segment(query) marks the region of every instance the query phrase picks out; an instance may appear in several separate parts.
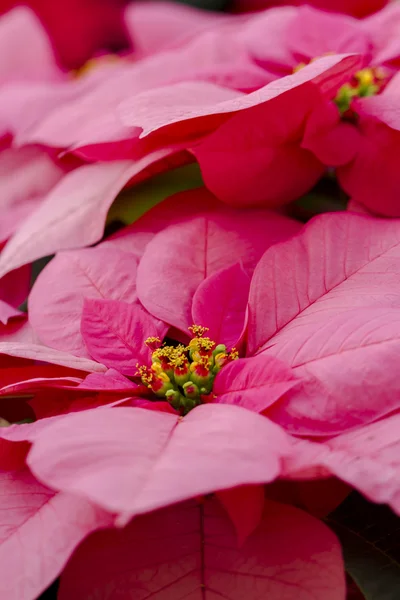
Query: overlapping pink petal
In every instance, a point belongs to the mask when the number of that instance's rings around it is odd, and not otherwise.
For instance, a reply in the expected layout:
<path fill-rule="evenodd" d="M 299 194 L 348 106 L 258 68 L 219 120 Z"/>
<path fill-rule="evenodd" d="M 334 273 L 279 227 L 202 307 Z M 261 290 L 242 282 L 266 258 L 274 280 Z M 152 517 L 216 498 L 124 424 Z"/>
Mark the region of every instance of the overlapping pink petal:
<path fill-rule="evenodd" d="M 234 531 L 226 515 L 215 499 L 207 499 L 204 504 L 186 503 L 135 520 L 123 531 L 101 532 L 88 538 L 77 550 L 63 573 L 59 594 L 61 600 L 73 597 L 79 600 L 107 591 L 123 594 L 142 594 L 154 599 L 161 594 L 167 600 L 183 597 L 195 599 L 205 594 L 211 598 L 223 597 L 230 600 L 263 596 L 276 600 L 283 598 L 305 600 L 312 595 L 324 597 L 328 600 L 343 600 L 345 593 L 342 561 L 338 541 L 325 525 L 298 509 L 273 502 L 267 502 L 260 526 L 240 549 L 237 545 Z M 150 579 L 146 576 L 149 568 L 156 574 Z"/>
<path fill-rule="evenodd" d="M 2 523 L 0 531 L 0 558 L 3 574 L 0 584 L 0 595 L 11 600 L 31 600 L 41 594 L 52 582 L 63 568 L 76 546 L 91 532 L 100 528 L 112 525 L 112 517 L 83 499 L 66 494 L 55 493 L 37 482 L 27 470 L 1 471 L 1 492 L 0 504 L 2 515 Z"/>
<path fill-rule="evenodd" d="M 298 440 L 297 447 L 293 455 L 285 464 L 287 475 L 295 477 L 320 477 L 327 473 L 334 474 L 360 491 L 373 502 L 389 504 L 396 513 L 400 515 L 400 494 L 398 472 L 400 464 L 399 457 L 400 439 L 399 432 L 400 414 L 395 414 L 379 421 L 339 436 L 320 444 Z"/>
<path fill-rule="evenodd" d="M 275 357 L 287 364 L 304 383 L 301 389 L 296 388 L 267 412 L 269 416 L 289 430 L 308 435 L 332 434 L 366 424 L 399 408 L 399 382 L 396 374 L 399 339 L 398 255 L 400 247 L 400 226 L 398 221 L 386 221 L 349 213 L 323 215 L 312 221 L 300 235 L 267 251 L 255 269 L 250 291 L 248 341 L 248 353 Z"/>
<path fill-rule="evenodd" d="M 7 58 L 2 60 L 0 66 L 0 85 L 13 81 L 56 81 L 62 79 L 62 72 L 57 64 L 52 47 L 45 30 L 32 10 L 25 7 L 17 7 L 0 17 L 0 51 L 2 56 Z"/>
<path fill-rule="evenodd" d="M 60 180 L 46 196 L 41 198 L 36 207 L 23 222 L 0 254 L 0 277 L 18 267 L 38 258 L 55 253 L 60 250 L 77 248 L 95 243 L 102 237 L 108 210 L 120 190 L 133 178 L 145 170 L 149 176 L 154 165 L 170 155 L 170 151 L 160 151 L 149 155 L 138 161 L 117 161 L 104 164 L 92 164 L 82 166 L 72 171 Z M 28 176 L 29 172 L 24 164 L 24 177 Z M 29 210 L 33 209 L 29 204 Z"/>

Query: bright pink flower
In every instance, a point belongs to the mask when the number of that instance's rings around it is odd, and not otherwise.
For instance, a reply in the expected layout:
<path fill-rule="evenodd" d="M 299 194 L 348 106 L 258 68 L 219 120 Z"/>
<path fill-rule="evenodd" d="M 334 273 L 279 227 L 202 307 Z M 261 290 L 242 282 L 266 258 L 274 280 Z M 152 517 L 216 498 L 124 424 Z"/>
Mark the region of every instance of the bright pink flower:
<path fill-rule="evenodd" d="M 88 357 L 80 332 L 80 320 L 84 298 L 117 300 L 132 303 L 138 293 L 141 304 L 157 318 L 187 333 L 187 328 L 194 323 L 191 308 L 193 296 L 207 277 L 240 261 L 245 268 L 253 269 L 266 248 L 289 237 L 298 231 L 300 226 L 297 222 L 265 210 L 239 211 L 220 204 L 204 188 L 178 194 L 160 206 L 156 207 L 125 231 L 95 248 L 59 254 L 43 271 L 36 282 L 29 299 L 29 320 L 42 341 L 56 349 Z M 163 310 L 157 311 L 154 304 L 159 296 L 163 298 Z M 172 220 L 175 224 L 165 228 L 165 224 Z M 138 257 L 141 263 L 136 274 Z M 59 277 L 60 269 L 64 277 Z"/>

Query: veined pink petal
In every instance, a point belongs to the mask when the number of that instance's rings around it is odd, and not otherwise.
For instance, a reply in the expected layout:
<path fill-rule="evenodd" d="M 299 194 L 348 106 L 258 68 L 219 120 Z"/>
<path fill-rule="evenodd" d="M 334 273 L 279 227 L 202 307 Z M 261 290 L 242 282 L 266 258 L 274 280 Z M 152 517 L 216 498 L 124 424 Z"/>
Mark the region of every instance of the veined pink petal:
<path fill-rule="evenodd" d="M 62 73 L 56 63 L 51 44 L 43 27 L 33 11 L 25 7 L 18 7 L 0 17 L 0 52 L 2 56 L 8 56 L 7 60 L 1 61 L 0 72 L 0 83 L 3 84 L 12 80 L 48 81 L 56 80 L 62 78 Z"/>
<path fill-rule="evenodd" d="M 43 345 L 21 341 L 22 342 L 14 341 L 0 341 L 0 355 L 4 355 L 31 359 L 37 361 L 50 363 L 89 372 L 102 372 L 106 370 L 105 366 L 96 362 L 83 357 L 78 357 L 71 354 L 50 348 Z"/>
<path fill-rule="evenodd" d="M 84 500 L 65 494 L 56 494 L 36 481 L 27 471 L 1 472 L 1 486 L 0 507 L 2 514 L 0 533 L 0 562 L 1 566 L 0 595 L 10 600 L 31 600 L 41 594 L 59 574 L 73 551 L 82 539 L 94 530 L 112 525 L 112 517 Z"/>
<path fill-rule="evenodd" d="M 150 315 L 138 304 L 131 304 L 114 300 L 85 299 L 82 314 L 81 331 L 83 339 L 91 357 L 110 368 L 117 369 L 122 375 L 133 376 L 137 373 L 137 363 L 146 364 L 150 361 L 150 349 L 144 344 L 147 337 L 156 336 L 163 339 L 169 327 Z"/>
<path fill-rule="evenodd" d="M 295 444 L 292 458 L 285 462 L 285 470 L 292 476 L 296 476 L 296 472 L 300 472 L 314 467 L 323 468 L 359 490 L 373 502 L 389 504 L 396 513 L 400 514 L 400 487 L 398 475 L 400 464 L 400 436 L 399 431 L 400 415 L 396 414 L 379 421 L 339 436 L 320 444 L 299 440 Z"/>
<path fill-rule="evenodd" d="M 271 502 L 267 503 L 261 524 L 242 546 L 238 547 L 234 529 L 222 508 L 215 499 L 207 499 L 204 504 L 186 503 L 136 519 L 122 531 L 100 532 L 88 538 L 79 548 L 64 571 L 59 594 L 60 600 L 84 600 L 92 596 L 103 598 L 105 594 L 135 595 L 152 600 L 158 597 L 167 600 L 199 600 L 203 596 L 212 600 L 222 598 L 229 600 L 264 598 L 272 600 L 307 600 L 312 597 L 328 600 L 345 600 L 344 570 L 339 543 L 334 534 L 320 521 L 296 508 Z"/>
<path fill-rule="evenodd" d="M 224 404 L 232 404 L 243 407 L 256 412 L 262 412 L 276 402 L 287 392 L 300 383 L 291 369 L 282 362 L 270 356 L 261 355 L 250 358 L 233 361 L 224 367 L 218 374 L 215 380 L 213 392 L 217 397 L 214 402 Z"/>
<path fill-rule="evenodd" d="M 23 224 L 7 244 L 0 256 L 0 277 L 19 266 L 43 256 L 50 255 L 60 250 L 70 249 L 90 245 L 98 241 L 103 233 L 107 213 L 116 196 L 129 180 L 154 163 L 168 155 L 171 151 L 161 151 L 148 155 L 136 162 L 130 161 L 118 161 L 105 164 L 94 164 L 82 166 L 65 176 L 52 190 L 40 205 Z"/>
<path fill-rule="evenodd" d="M 320 216 L 313 220 L 300 235 L 267 251 L 257 266 L 251 286 L 248 337 L 248 350 L 250 354 L 262 351 L 285 362 L 304 383 L 303 387 L 289 393 L 288 397 L 271 408 L 268 415 L 282 425 L 297 433 L 318 434 L 332 434 L 369 422 L 398 408 L 399 384 L 396 365 L 400 345 L 400 296 L 396 291 L 399 285 L 397 273 L 400 248 L 400 225 L 398 221 L 388 221 L 347 213 Z"/>
<path fill-rule="evenodd" d="M 86 497 L 113 512 L 138 514 L 195 496 L 248 483 L 269 482 L 279 475 L 281 457 L 291 450 L 289 440 L 283 431 L 264 417 L 238 407 L 208 404 L 198 407 L 181 421 L 178 416 L 136 408 L 98 409 L 67 415 L 47 425 L 36 435 L 28 459 L 30 467 L 40 480 L 57 489 L 67 490 Z M 235 443 L 232 447 L 232 431 L 235 431 Z"/>
<path fill-rule="evenodd" d="M 228 349 L 235 347 L 238 342 L 244 327 L 246 310 L 250 286 L 250 278 L 239 262 L 230 267 L 224 268 L 203 280 L 193 295 L 192 310 L 192 322 L 209 328 L 207 335 L 217 343 L 225 344 Z"/>
<path fill-rule="evenodd" d="M 97 247 L 58 254 L 41 273 L 34 285 L 29 298 L 29 320 L 42 342 L 55 348 L 81 356 L 89 356 L 81 334 L 80 327 L 84 298 L 101 299 L 114 299 L 127 302 L 134 302 L 136 298 L 136 274 L 137 262 L 134 256 L 115 248 L 105 248 Z"/>
<path fill-rule="evenodd" d="M 46 153 L 36 147 L 27 147 L 19 149 L 5 149 L 0 154 L 0 177 L 2 184 L 2 192 L 0 200 L 1 219 L 0 224 L 0 242 L 4 241 L 19 228 L 23 222 L 40 204 L 49 190 L 57 183 L 64 173 L 63 169 L 56 165 Z"/>
<path fill-rule="evenodd" d="M 209 213 L 171 225 L 156 235 L 148 244 L 138 267 L 137 286 L 139 300 L 151 314 L 185 332 L 192 323 L 192 303 L 194 294 L 201 283 L 208 277 L 221 269 L 240 261 L 245 268 L 253 269 L 262 252 L 269 246 L 290 236 L 298 230 L 299 224 L 285 217 L 266 211 L 241 211 L 228 209 Z"/>
<path fill-rule="evenodd" d="M 120 108 L 122 122 L 128 127 L 142 127 L 141 139 L 151 134 L 156 139 L 168 139 L 170 143 L 184 137 L 193 137 L 209 131 L 227 119 L 231 114 L 261 105 L 303 84 L 315 84 L 324 96 L 331 98 L 342 84 L 346 82 L 360 64 L 360 59 L 352 54 L 322 57 L 294 74 L 272 82 L 261 89 L 248 95 L 236 95 L 224 101 L 221 88 L 204 83 L 191 84 L 185 83 L 144 93 L 124 102 Z"/>

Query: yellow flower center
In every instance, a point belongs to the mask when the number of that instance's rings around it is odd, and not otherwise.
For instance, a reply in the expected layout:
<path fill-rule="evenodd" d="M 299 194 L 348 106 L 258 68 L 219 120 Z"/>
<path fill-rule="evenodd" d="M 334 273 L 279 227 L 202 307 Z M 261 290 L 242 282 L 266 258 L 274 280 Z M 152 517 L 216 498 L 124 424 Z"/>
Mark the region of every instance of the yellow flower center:
<path fill-rule="evenodd" d="M 157 398 L 165 399 L 177 410 L 182 414 L 186 414 L 194 407 L 212 398 L 213 382 L 218 372 L 228 363 L 238 359 L 239 355 L 236 349 L 227 350 L 225 344 L 217 344 L 205 335 L 209 329 L 196 325 L 189 328 L 193 336 L 187 347 L 181 344 L 175 346 L 162 344 L 159 338 L 152 337 L 147 339 L 145 343 L 152 350 L 151 361 L 151 366 L 138 365 L 137 375 L 143 384 L 150 389 Z"/>

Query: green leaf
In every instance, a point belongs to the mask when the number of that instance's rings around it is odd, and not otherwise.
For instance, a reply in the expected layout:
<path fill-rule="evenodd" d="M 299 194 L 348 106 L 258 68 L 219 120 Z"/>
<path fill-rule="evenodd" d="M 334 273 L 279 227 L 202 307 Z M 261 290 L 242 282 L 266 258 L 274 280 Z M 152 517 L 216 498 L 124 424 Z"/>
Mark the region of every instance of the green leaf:
<path fill-rule="evenodd" d="M 149 210 L 170 196 L 178 192 L 196 188 L 202 186 L 203 182 L 198 164 L 190 164 L 153 177 L 146 181 L 124 191 L 119 194 L 109 211 L 107 219 L 107 224 L 117 221 L 121 222 L 126 225 L 133 223 Z"/>
<path fill-rule="evenodd" d="M 353 494 L 328 518 L 328 524 L 337 534 L 341 542 L 347 571 L 363 593 L 366 600 L 400 600 L 400 520 L 388 507 L 373 505 L 357 494 Z"/>

